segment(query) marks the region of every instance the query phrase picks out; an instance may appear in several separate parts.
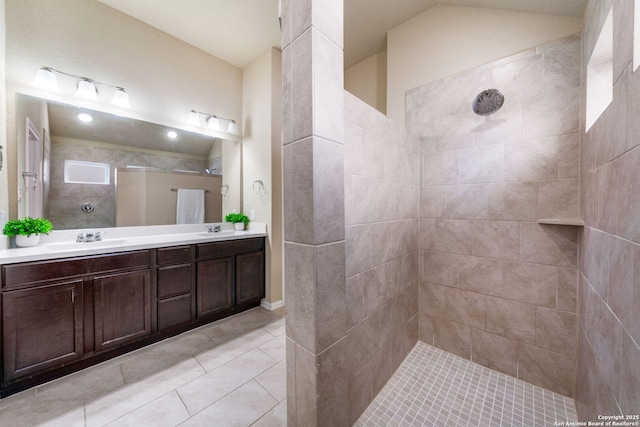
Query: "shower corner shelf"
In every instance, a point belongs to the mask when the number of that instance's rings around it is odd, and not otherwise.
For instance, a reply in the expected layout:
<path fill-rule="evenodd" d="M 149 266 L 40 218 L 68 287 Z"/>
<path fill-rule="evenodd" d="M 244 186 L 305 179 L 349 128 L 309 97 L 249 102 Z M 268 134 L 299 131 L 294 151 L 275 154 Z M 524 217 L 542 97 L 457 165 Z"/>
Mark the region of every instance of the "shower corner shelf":
<path fill-rule="evenodd" d="M 576 218 L 568 218 L 564 219 L 537 219 L 537 224 L 554 225 L 581 226 L 579 227 L 585 226 L 585 222 L 583 220 Z"/>

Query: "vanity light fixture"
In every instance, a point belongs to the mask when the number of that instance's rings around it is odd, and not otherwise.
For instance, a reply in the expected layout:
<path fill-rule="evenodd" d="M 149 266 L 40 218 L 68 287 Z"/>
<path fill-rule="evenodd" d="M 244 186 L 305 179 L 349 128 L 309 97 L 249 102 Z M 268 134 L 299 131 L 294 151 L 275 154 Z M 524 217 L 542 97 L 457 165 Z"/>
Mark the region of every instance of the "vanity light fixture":
<path fill-rule="evenodd" d="M 111 104 L 118 107 L 122 108 L 131 109 L 131 106 L 129 101 L 129 97 L 125 89 L 121 87 L 117 87 L 114 93 L 113 100 L 112 98 Z"/>
<path fill-rule="evenodd" d="M 177 137 L 177 132 L 173 131 L 169 131 L 168 130 L 167 135 L 170 139 L 176 139 Z"/>
<path fill-rule="evenodd" d="M 235 121 L 233 120 L 231 121 L 230 121 L 228 125 L 227 132 L 236 135 L 238 135 L 238 127 Z"/>
<path fill-rule="evenodd" d="M 215 116 L 211 116 L 206 120 L 207 126 L 208 128 L 213 130 L 218 131 L 220 130 L 220 126 L 219 119 Z"/>
<path fill-rule="evenodd" d="M 35 78 L 31 84 L 34 86 L 47 91 L 55 92 L 59 93 L 60 91 L 59 87 L 57 83 L 57 79 L 52 69 L 48 67 L 41 67 L 37 72 Z"/>
<path fill-rule="evenodd" d="M 235 120 L 222 117 L 216 115 L 210 114 L 195 110 L 191 110 L 188 114 L 187 119 L 187 124 L 194 126 L 201 126 L 200 119 L 200 115 L 206 116 L 205 123 L 207 128 L 216 131 L 221 131 L 221 121 L 225 121 L 228 122 L 226 129 L 226 132 L 235 135 L 239 135 L 238 127 Z"/>
<path fill-rule="evenodd" d="M 199 126 L 200 124 L 199 116 L 197 111 L 193 110 L 191 110 L 188 115 L 187 119 L 187 123 L 190 125 L 195 126 Z"/>
<path fill-rule="evenodd" d="M 111 104 L 118 107 L 130 109 L 129 96 L 123 87 L 96 81 L 89 78 L 68 73 L 49 67 L 43 66 L 37 72 L 32 85 L 44 90 L 55 92 L 60 92 L 57 82 L 56 74 L 59 74 L 79 80 L 78 81 L 75 95 L 80 98 L 95 101 L 99 101 L 97 85 L 106 86 L 114 89 L 114 95 Z"/>
<path fill-rule="evenodd" d="M 99 100 L 96 86 L 91 80 L 87 79 L 82 79 L 78 81 L 77 90 L 74 96 L 84 99 L 92 101 L 97 101 Z"/>

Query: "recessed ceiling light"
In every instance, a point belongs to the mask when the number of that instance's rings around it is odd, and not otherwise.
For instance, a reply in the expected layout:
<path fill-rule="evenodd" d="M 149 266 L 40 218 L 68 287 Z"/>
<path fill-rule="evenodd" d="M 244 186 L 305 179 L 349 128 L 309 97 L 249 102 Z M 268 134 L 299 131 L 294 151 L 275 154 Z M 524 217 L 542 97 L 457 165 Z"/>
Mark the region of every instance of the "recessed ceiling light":
<path fill-rule="evenodd" d="M 90 115 L 86 113 L 79 113 L 78 116 L 77 116 L 80 121 L 87 123 L 93 121 L 93 117 Z"/>
<path fill-rule="evenodd" d="M 167 134 L 168 137 L 172 139 L 178 138 L 177 137 L 177 133 L 174 131 L 168 131 Z"/>

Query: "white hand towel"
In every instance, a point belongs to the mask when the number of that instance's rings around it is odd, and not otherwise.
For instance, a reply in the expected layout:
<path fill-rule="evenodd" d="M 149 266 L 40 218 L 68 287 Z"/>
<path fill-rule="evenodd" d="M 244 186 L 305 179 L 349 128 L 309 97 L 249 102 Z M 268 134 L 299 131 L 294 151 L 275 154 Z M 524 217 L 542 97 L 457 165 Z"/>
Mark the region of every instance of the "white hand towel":
<path fill-rule="evenodd" d="M 177 199 L 176 220 L 176 224 L 195 224 L 204 223 L 205 213 L 204 194 L 204 190 L 200 189 L 178 189 Z"/>

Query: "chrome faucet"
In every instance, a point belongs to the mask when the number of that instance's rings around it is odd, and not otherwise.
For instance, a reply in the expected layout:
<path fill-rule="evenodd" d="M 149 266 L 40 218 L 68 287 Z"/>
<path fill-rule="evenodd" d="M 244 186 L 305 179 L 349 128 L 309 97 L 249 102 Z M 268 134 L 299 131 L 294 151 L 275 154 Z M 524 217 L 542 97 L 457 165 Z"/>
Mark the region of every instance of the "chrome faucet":
<path fill-rule="evenodd" d="M 221 226 L 219 225 L 212 225 L 214 226 L 209 225 L 207 227 L 206 225 L 207 231 L 207 232 L 211 233 L 216 232 L 220 232 L 221 230 Z"/>
<path fill-rule="evenodd" d="M 85 238 L 85 242 L 93 242 L 95 238 L 93 233 L 86 233 Z"/>
<path fill-rule="evenodd" d="M 76 240 L 76 244 L 77 243 L 85 242 L 85 237 L 83 233 L 79 233 L 77 236 Z"/>

